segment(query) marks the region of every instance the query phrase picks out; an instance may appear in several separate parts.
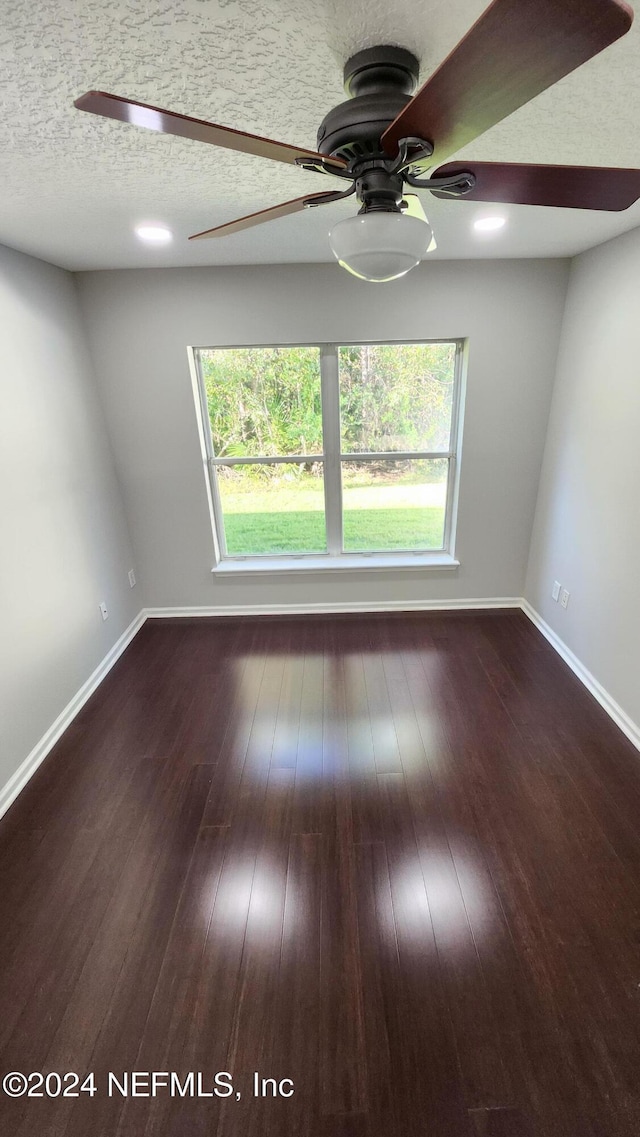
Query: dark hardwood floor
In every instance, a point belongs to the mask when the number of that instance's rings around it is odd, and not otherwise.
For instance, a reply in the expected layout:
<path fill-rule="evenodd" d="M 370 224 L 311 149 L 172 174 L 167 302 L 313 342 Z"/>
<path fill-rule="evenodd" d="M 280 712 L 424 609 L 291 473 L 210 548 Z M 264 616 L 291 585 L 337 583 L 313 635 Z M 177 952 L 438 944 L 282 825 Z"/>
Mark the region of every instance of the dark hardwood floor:
<path fill-rule="evenodd" d="M 67 1080 L 61 1085 L 78 1097 L 0 1097 L 0 1134 L 12 1137 L 515 1137 L 637 1137 L 640 1132 L 640 757 L 520 611 L 382 617 L 149 621 L 0 824 L 0 1077 L 9 1072 L 95 1075 L 95 1095 Z M 108 1079 L 137 1071 L 175 1073 L 186 1096 L 158 1084 L 156 1096 L 124 1096 Z M 217 1071 L 233 1075 L 232 1097 L 190 1097 L 189 1071 L 202 1072 L 202 1090 L 211 1093 Z M 254 1073 L 269 1094 L 276 1084 L 287 1096 L 254 1097 Z M 57 1092 L 56 1076 L 34 1090 Z"/>

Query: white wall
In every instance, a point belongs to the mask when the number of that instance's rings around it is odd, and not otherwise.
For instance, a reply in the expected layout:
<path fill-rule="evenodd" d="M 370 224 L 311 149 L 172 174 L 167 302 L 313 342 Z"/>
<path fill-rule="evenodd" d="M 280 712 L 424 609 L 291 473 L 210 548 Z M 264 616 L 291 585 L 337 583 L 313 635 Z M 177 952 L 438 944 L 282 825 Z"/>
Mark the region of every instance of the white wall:
<path fill-rule="evenodd" d="M 126 571 L 134 564 L 125 517 L 82 328 L 74 281 L 69 273 L 0 246 L 0 632 L 0 801 L 3 787 L 141 608 L 139 588 L 129 589 Z M 109 619 L 104 624 L 97 607 L 103 598 L 108 603 Z"/>
<path fill-rule="evenodd" d="M 129 523 L 150 606 L 203 606 L 245 604 L 509 597 L 522 595 L 568 271 L 567 261 L 434 262 L 387 286 L 364 285 L 333 265 L 94 272 L 78 276 L 86 326 L 124 488 Z M 470 347 L 457 551 L 462 566 L 455 571 L 425 571 L 223 581 L 211 575 L 213 556 L 205 487 L 187 359 L 187 346 L 425 338 L 469 337 Z"/>
<path fill-rule="evenodd" d="M 640 229 L 578 256 L 572 264 L 551 414 L 533 536 L 526 590 L 527 599 L 562 640 L 636 723 L 640 723 L 640 362 L 638 335 L 640 316 Z M 571 593 L 566 611 L 551 600 L 551 586 L 557 578 Z"/>

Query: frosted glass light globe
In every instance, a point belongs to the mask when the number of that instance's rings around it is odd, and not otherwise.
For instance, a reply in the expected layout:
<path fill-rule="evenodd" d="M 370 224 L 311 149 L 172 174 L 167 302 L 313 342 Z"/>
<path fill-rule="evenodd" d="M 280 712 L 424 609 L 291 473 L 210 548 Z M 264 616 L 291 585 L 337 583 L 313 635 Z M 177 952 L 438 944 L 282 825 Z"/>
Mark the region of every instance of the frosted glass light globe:
<path fill-rule="evenodd" d="M 337 223 L 329 234 L 330 247 L 340 265 L 359 278 L 372 282 L 385 282 L 403 276 L 418 264 L 427 251 L 433 232 L 427 222 L 403 213 L 376 211 L 350 217 Z"/>

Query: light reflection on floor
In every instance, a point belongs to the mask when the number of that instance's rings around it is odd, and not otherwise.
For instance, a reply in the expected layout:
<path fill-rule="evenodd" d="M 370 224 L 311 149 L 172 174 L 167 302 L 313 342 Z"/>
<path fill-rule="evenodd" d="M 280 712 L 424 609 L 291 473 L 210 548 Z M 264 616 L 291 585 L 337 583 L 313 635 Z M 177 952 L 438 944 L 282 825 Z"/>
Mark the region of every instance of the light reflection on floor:
<path fill-rule="evenodd" d="M 380 777 L 399 769 L 411 796 L 412 782 L 437 809 L 437 790 L 452 776 L 450 757 L 444 749 L 436 709 L 431 716 L 423 698 L 417 714 L 408 685 L 400 687 L 400 655 L 393 659 L 395 684 L 393 706 L 372 704 L 362 652 L 335 656 L 312 652 L 293 658 L 294 678 L 289 677 L 285 696 L 277 682 L 273 684 L 273 696 L 261 703 L 256 689 L 271 668 L 283 669 L 283 655 L 268 654 L 261 665 L 256 655 L 244 656 L 233 662 L 237 704 L 251 719 L 250 740 L 245 736 L 243 749 L 230 750 L 231 759 L 242 766 L 242 776 L 248 786 L 274 768 L 295 770 L 295 788 L 308 793 L 330 782 L 347 800 L 356 786 L 370 798 L 380 792 Z M 473 935 L 491 936 L 491 915 L 484 910 L 483 893 L 474 883 L 483 880 L 487 867 L 476 865 L 468 843 L 463 840 L 453 859 L 447 843 L 422 845 L 418 834 L 415 852 L 398 859 L 390 851 L 388 859 L 391 889 L 381 889 L 375 900 L 377 919 L 388 930 L 399 917 L 404 935 L 426 947 L 436 939 L 454 953 L 475 951 Z M 256 931 L 273 932 L 283 919 L 282 858 L 264 848 L 261 853 L 226 861 L 210 927 L 214 936 L 243 934 L 247 923 Z M 287 900 L 297 925 L 306 918 L 304 903 L 287 891 Z M 422 692 L 428 691 L 429 683 L 437 680 L 435 656 L 419 677 Z M 306 667 L 308 676 L 323 676 L 316 688 L 307 683 L 302 697 L 303 677 L 294 670 Z M 423 653 L 406 652 L 409 670 L 421 664 Z M 384 673 L 381 653 L 374 655 L 377 681 Z M 250 764 L 245 763 L 248 746 L 252 755 Z"/>
<path fill-rule="evenodd" d="M 247 932 L 257 944 L 275 933 L 279 935 L 282 926 L 285 895 L 282 855 L 275 847 L 270 855 L 265 849 L 258 856 L 231 851 L 226 859 L 217 891 L 209 928 L 209 940 L 213 943 L 222 940 L 234 939 L 241 942 Z M 287 886 L 287 904 L 295 903 L 291 881 Z M 210 900 L 208 906 L 205 901 L 202 906 L 202 918 L 209 920 Z"/>
<path fill-rule="evenodd" d="M 388 920 L 393 916 L 397 918 L 405 936 L 428 949 L 431 945 L 434 932 L 438 949 L 446 949 L 449 960 L 476 953 L 480 934 L 483 940 L 490 938 L 492 928 L 491 914 L 486 912 L 482 892 L 473 885 L 473 878 L 481 879 L 481 874 L 474 873 L 474 861 L 467 856 L 463 867 L 465 883 L 464 894 L 461 890 L 456 866 L 447 850 L 436 851 L 419 848 L 418 853 L 390 865 L 391 901 L 388 890 L 381 889 L 376 902 Z"/>
<path fill-rule="evenodd" d="M 307 694 L 301 710 L 301 691 L 297 690 L 290 707 L 280 705 L 281 691 L 277 684 L 276 703 L 268 701 L 256 708 L 257 656 L 247 655 L 234 662 L 237 704 L 240 711 L 252 716 L 251 746 L 260 766 L 298 767 L 299 779 L 312 782 L 319 781 L 334 769 L 344 773 L 344 764 L 334 758 L 332 748 L 346 754 L 351 778 L 356 782 L 373 772 L 385 772 L 399 767 L 400 739 L 403 743 L 401 754 L 402 769 L 408 779 L 414 774 L 424 775 L 427 764 L 432 774 L 445 774 L 447 765 L 441 756 L 441 735 L 436 728 L 437 718 L 422 707 L 418 720 L 408 689 L 402 708 L 377 707 L 368 693 L 360 654 L 324 657 L 321 652 L 293 657 L 292 664 L 302 674 L 305 665 L 324 666 L 324 682 Z M 267 675 L 271 666 L 282 667 L 282 656 L 267 654 L 262 676 Z M 274 711 L 278 714 L 274 732 Z"/>

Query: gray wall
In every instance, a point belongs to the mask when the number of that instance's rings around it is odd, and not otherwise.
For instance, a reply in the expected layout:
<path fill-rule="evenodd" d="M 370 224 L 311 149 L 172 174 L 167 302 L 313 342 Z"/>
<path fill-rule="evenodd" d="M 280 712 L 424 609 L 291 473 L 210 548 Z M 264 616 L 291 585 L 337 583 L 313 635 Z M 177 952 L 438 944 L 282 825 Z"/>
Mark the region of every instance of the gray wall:
<path fill-rule="evenodd" d="M 531 604 L 636 723 L 640 723 L 640 365 L 637 336 L 640 316 L 640 229 L 577 257 L 572 265 L 551 414 L 531 550 L 526 595 Z M 551 587 L 556 578 L 571 592 L 567 610 L 551 600 Z"/>
<path fill-rule="evenodd" d="M 567 261 L 437 262 L 422 266 L 405 279 L 386 286 L 366 285 L 333 265 L 94 272 L 79 275 L 80 295 L 89 339 L 123 485 L 129 522 L 149 606 L 200 606 L 509 597 L 522 595 L 568 272 Z M 203 471 L 187 357 L 187 346 L 290 342 L 354 342 L 381 339 L 443 338 L 468 337 L 470 346 L 457 548 L 461 566 L 457 571 L 430 571 L 224 580 L 211 576 L 213 553 Z"/>
<path fill-rule="evenodd" d="M 141 607 L 140 589 L 129 589 L 127 571 L 133 564 L 131 546 L 112 458 L 93 381 L 72 277 L 66 272 L 0 246 L 0 626 L 3 632 L 0 659 L 0 789 L 8 780 L 93 671 Z M 108 603 L 109 620 L 103 623 L 97 606 L 102 599 Z"/>

